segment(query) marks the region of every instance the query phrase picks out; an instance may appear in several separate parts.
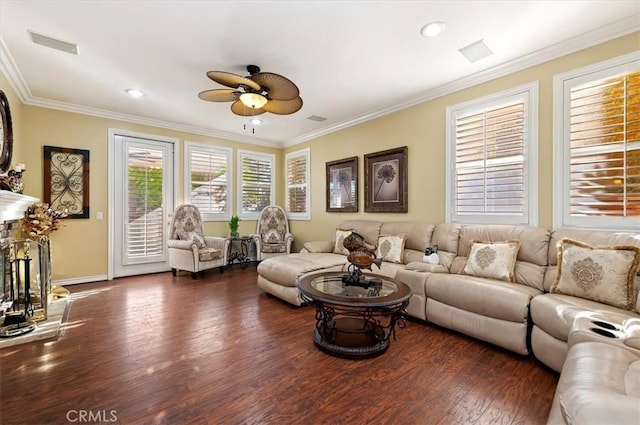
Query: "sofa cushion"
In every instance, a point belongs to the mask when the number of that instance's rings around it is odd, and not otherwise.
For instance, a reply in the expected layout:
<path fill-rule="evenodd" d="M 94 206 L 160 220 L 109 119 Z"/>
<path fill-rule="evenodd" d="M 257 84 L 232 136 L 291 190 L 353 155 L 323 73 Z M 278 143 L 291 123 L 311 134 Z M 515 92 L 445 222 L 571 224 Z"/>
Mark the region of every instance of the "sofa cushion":
<path fill-rule="evenodd" d="M 348 255 L 349 251 L 343 245 L 344 241 L 353 231 L 352 229 L 348 229 L 338 228 L 335 234 L 335 242 L 333 252 L 337 254 Z"/>
<path fill-rule="evenodd" d="M 521 246 L 518 253 L 514 274 L 516 282 L 541 290 L 544 288 L 544 280 L 547 263 L 547 255 L 550 231 L 546 229 L 537 227 L 512 225 L 462 225 L 460 232 L 460 241 L 458 249 L 458 257 L 454 259 L 450 267 L 451 273 L 459 273 L 466 261 L 472 240 L 494 241 L 521 240 Z"/>
<path fill-rule="evenodd" d="M 295 253 L 286 255 L 267 258 L 260 263 L 257 268 L 258 274 L 272 282 L 285 286 L 295 287 L 300 276 L 306 273 L 327 268 L 344 265 L 347 261 L 345 256 L 340 254 L 326 253 Z"/>
<path fill-rule="evenodd" d="M 518 251 L 520 247 L 520 240 L 496 242 L 489 242 L 474 240 L 471 245 L 469 254 L 466 264 L 462 271 L 465 274 L 474 276 L 495 279 L 510 282 L 514 282 L 514 269 Z"/>
<path fill-rule="evenodd" d="M 635 295 L 633 286 L 637 269 L 640 261 L 640 248 L 633 246 L 594 247 L 588 244 L 566 238 L 558 242 L 558 270 L 556 278 L 549 291 L 584 298 L 622 308 L 631 309 L 635 308 Z"/>
<path fill-rule="evenodd" d="M 549 267 L 548 267 L 544 277 L 544 287 L 547 292 L 557 277 L 557 244 L 564 238 L 568 238 L 580 241 L 595 246 L 631 245 L 640 247 L 640 233 L 598 231 L 579 229 L 558 229 L 553 231 L 549 245 L 548 260 Z M 640 275 L 637 275 L 635 283 L 635 290 L 637 293 L 640 288 Z M 640 312 L 640 297 L 638 297 L 637 311 Z M 640 273 L 640 268 L 637 272 Z"/>
<path fill-rule="evenodd" d="M 529 315 L 529 305 L 531 298 L 542 293 L 541 291 L 528 286 L 472 276 L 438 273 L 429 274 L 425 284 L 427 296 L 442 303 L 484 316 L 492 317 L 498 319 L 515 322 L 527 322 Z"/>
<path fill-rule="evenodd" d="M 376 256 L 386 261 L 394 263 L 402 263 L 405 243 L 406 238 L 406 234 L 400 234 L 396 235 L 379 235 L 377 243 Z"/>
<path fill-rule="evenodd" d="M 333 252 L 334 247 L 334 243 L 327 241 L 310 241 L 303 244 L 305 250 L 311 253 L 329 253 Z"/>
<path fill-rule="evenodd" d="M 377 242 L 378 237 L 381 233 L 382 222 L 378 221 L 368 220 L 349 220 L 340 224 L 339 228 L 346 229 L 351 229 L 365 238 L 365 241 L 370 244 L 375 246 Z M 394 232 L 385 232 L 388 233 L 396 233 Z"/>
<path fill-rule="evenodd" d="M 545 332 L 559 340 L 567 342 L 570 329 L 576 317 L 587 312 L 601 313 L 605 316 L 612 313 L 626 317 L 638 317 L 637 313 L 589 300 L 572 296 L 552 293 L 547 293 L 543 295 L 535 297 L 530 303 L 531 317 L 534 323 Z"/>

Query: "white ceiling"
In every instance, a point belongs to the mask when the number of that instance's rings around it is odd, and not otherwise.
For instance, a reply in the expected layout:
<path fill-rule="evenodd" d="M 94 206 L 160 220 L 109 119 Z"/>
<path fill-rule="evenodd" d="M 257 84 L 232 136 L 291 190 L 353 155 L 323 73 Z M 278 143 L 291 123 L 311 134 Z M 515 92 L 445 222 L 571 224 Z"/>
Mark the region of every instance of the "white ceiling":
<path fill-rule="evenodd" d="M 130 1 L 24 1 L 0 0 L 0 70 L 5 74 L 24 103 L 132 121 L 235 140 L 277 146 L 294 144 L 428 99 L 593 45 L 640 29 L 640 2 L 635 0 L 581 1 Z M 224 87 L 206 78 L 206 71 L 219 70 L 246 75 L 246 64 L 257 64 L 264 70 L 286 76 L 299 86 L 305 106 L 297 113 L 286 116 L 263 114 L 264 123 L 252 134 L 246 118 L 232 114 L 229 103 L 204 102 L 196 96 L 200 91 Z M 27 30 L 79 45 L 78 56 L 33 44 Z M 482 38 L 495 55 L 471 64 L 457 50 Z M 446 30 L 438 38 L 423 38 L 419 28 L 431 21 L 446 21 Z M 124 93 L 126 88 L 138 88 L 147 95 L 135 100 Z M 314 114 L 328 119 L 320 123 L 306 119 Z"/>

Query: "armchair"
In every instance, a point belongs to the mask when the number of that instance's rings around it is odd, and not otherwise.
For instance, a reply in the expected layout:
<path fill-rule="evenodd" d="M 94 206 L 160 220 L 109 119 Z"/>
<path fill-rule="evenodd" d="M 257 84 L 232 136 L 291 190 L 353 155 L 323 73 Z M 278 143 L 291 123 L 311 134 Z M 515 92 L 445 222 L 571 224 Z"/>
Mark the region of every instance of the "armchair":
<path fill-rule="evenodd" d="M 289 226 L 285 211 L 280 206 L 274 205 L 268 205 L 261 212 L 258 220 L 256 233 L 252 235 L 255 243 L 257 260 L 260 261 L 267 258 L 279 255 L 289 254 L 291 250 L 291 246 L 294 239 L 293 235 L 289 231 Z"/>
<path fill-rule="evenodd" d="M 193 279 L 197 279 L 199 272 L 208 269 L 219 267 L 221 273 L 227 261 L 228 246 L 229 242 L 227 238 L 219 237 L 204 236 L 203 225 L 200 213 L 196 206 L 189 204 L 183 204 L 178 206 L 174 212 L 170 225 L 169 238 L 167 242 L 169 257 L 169 261 L 173 276 L 176 276 L 178 270 L 190 271 Z"/>

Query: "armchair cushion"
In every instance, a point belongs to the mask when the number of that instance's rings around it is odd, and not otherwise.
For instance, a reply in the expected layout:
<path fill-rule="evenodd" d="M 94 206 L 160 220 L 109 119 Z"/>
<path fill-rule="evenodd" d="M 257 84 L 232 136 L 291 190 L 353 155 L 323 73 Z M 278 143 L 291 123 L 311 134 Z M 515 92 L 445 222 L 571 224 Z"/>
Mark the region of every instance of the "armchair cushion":
<path fill-rule="evenodd" d="M 178 236 L 179 240 L 190 241 L 196 245 L 200 250 L 206 247 L 205 239 L 199 234 L 195 232 L 176 231 L 176 235 Z"/>
<path fill-rule="evenodd" d="M 218 249 L 212 248 L 206 247 L 208 248 L 200 248 L 198 252 L 199 260 L 199 261 L 203 262 L 207 261 L 211 261 L 219 259 L 222 257 L 222 251 Z"/>
<path fill-rule="evenodd" d="M 278 243 L 263 243 L 261 247 L 262 252 L 267 253 L 279 253 L 286 252 L 286 246 L 284 242 L 280 242 Z"/>

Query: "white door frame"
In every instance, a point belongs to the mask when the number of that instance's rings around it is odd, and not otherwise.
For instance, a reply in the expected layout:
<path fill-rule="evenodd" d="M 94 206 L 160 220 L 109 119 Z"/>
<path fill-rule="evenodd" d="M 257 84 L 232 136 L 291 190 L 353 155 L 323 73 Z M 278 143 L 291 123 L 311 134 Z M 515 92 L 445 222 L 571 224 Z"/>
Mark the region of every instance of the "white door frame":
<path fill-rule="evenodd" d="M 108 131 L 108 263 L 107 280 L 113 280 L 114 276 L 115 246 L 114 248 L 114 225 L 116 188 L 114 183 L 115 179 L 115 166 L 116 162 L 115 141 L 116 136 L 132 137 L 154 141 L 164 142 L 173 144 L 174 151 L 173 160 L 174 175 L 173 182 L 173 200 L 169 200 L 169 205 L 171 205 L 173 210 L 177 204 L 179 184 L 178 172 L 180 145 L 180 140 L 177 138 L 156 135 L 115 128 L 109 128 Z"/>

